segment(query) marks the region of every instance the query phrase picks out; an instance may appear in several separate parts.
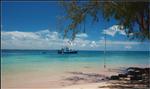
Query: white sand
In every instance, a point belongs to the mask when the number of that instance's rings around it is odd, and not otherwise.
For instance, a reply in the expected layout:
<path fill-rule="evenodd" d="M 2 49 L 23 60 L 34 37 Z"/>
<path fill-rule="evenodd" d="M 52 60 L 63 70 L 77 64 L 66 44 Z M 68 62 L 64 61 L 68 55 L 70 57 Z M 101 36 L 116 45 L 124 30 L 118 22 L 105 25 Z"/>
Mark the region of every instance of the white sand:
<path fill-rule="evenodd" d="M 2 88 L 5 89 L 10 89 L 8 88 L 13 89 L 26 89 L 24 88 L 33 89 L 57 89 L 65 87 L 64 89 L 66 88 L 69 89 L 82 89 L 82 88 L 79 87 L 83 87 L 83 89 L 92 89 L 97 89 L 97 86 L 103 85 L 106 83 L 90 83 L 87 81 L 78 81 L 75 83 L 72 81 L 63 80 L 66 78 L 76 76 L 85 76 L 83 75 L 79 75 L 66 73 L 56 74 L 51 75 L 51 73 L 38 73 L 40 72 L 36 73 L 23 74 L 8 76 L 4 75 L 6 76 L 2 78 Z M 94 73 L 95 74 L 99 74 L 103 75 L 108 76 L 112 75 L 117 74 L 117 70 L 102 70 L 102 69 L 98 71 L 93 70 L 93 71 L 86 70 L 86 72 L 84 69 L 83 73 L 88 74 Z M 67 88 L 68 87 L 70 88 Z"/>
<path fill-rule="evenodd" d="M 111 85 L 107 82 L 102 82 L 100 83 L 92 83 L 88 84 L 76 85 L 66 87 L 62 88 L 59 89 L 111 89 L 109 88 L 98 88 L 102 86 L 106 86 Z"/>

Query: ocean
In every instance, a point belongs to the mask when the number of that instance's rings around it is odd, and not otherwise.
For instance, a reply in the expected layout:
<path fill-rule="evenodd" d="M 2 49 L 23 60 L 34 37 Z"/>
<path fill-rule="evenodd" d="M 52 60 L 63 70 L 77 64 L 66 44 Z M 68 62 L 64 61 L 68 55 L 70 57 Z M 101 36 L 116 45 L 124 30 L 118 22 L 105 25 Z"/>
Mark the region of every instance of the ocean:
<path fill-rule="evenodd" d="M 5 72 L 15 72 L 28 71 L 41 70 L 48 69 L 54 71 L 62 71 L 67 70 L 70 68 L 79 69 L 83 67 L 99 68 L 103 67 L 104 63 L 104 58 L 106 58 L 105 61 L 106 65 L 108 68 L 117 67 L 137 66 L 148 66 L 150 61 L 149 58 L 150 56 L 148 51 L 110 51 L 106 52 L 106 56 L 105 56 L 103 51 L 80 51 L 76 54 L 58 54 L 56 50 L 2 50 L 2 71 Z"/>
<path fill-rule="evenodd" d="M 2 87 L 9 88 L 28 88 L 35 87 L 33 88 L 40 87 L 52 87 L 52 88 L 60 86 L 64 83 L 64 78 L 66 78 L 71 75 L 67 74 L 70 72 L 79 72 L 98 73 L 102 73 L 101 69 L 104 69 L 104 58 L 106 58 L 105 61 L 106 67 L 107 69 L 118 68 L 125 68 L 133 66 L 148 67 L 149 67 L 150 62 L 149 58 L 150 56 L 148 51 L 107 51 L 105 56 L 103 51 L 80 51 L 76 54 L 58 54 L 56 50 L 2 50 L 1 58 L 1 62 L 2 82 Z"/>

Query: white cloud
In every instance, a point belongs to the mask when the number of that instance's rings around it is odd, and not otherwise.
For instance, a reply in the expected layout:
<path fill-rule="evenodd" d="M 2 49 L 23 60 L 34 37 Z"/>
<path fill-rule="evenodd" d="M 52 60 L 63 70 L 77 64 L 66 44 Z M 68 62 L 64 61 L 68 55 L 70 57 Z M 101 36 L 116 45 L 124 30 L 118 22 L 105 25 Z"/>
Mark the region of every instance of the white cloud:
<path fill-rule="evenodd" d="M 77 34 L 76 37 L 81 38 L 87 38 L 89 36 L 85 33 L 79 33 L 81 34 Z"/>
<path fill-rule="evenodd" d="M 140 44 L 140 42 L 136 42 L 128 41 L 116 41 L 106 40 L 106 44 L 109 45 L 136 45 Z M 101 43 L 104 43 L 104 40 L 100 40 Z"/>
<path fill-rule="evenodd" d="M 89 36 L 88 35 L 84 33 L 80 34 L 77 34 L 77 38 L 72 42 L 69 42 L 69 39 L 63 39 L 61 38 L 59 33 L 57 32 L 52 32 L 47 29 L 48 30 L 43 30 L 35 32 L 27 32 L 15 31 L 1 32 L 2 36 L 2 48 L 5 49 L 58 49 L 64 46 L 69 46 L 73 48 L 86 49 L 90 48 L 88 47 L 90 44 L 95 44 L 93 42 L 91 43 L 91 41 L 89 40 L 84 39 Z"/>
<path fill-rule="evenodd" d="M 48 30 L 42 30 L 44 31 L 32 32 L 25 32 L 13 31 L 5 32 L 1 32 L 2 36 L 2 48 L 7 49 L 51 49 L 51 47 L 53 48 L 57 47 L 58 49 L 58 46 L 62 45 L 61 43 L 64 41 L 59 39 L 59 34 L 56 32 L 51 32 Z"/>
<path fill-rule="evenodd" d="M 127 48 L 129 50 L 135 51 L 133 50 L 139 50 L 137 51 L 143 50 L 148 51 L 149 49 L 149 42 L 142 42 L 128 41 L 118 41 L 106 40 L 106 48 L 108 50 L 118 50 L 122 51 L 125 50 L 126 52 Z M 98 46 L 101 47 L 104 51 L 105 41 L 105 40 L 100 40 L 96 43 L 99 45 L 100 45 L 102 46 Z"/>
<path fill-rule="evenodd" d="M 54 32 L 47 30 L 41 30 L 43 31 L 31 32 L 25 32 L 15 31 L 1 32 L 2 37 L 1 42 L 3 50 L 4 49 L 60 49 L 62 47 L 67 45 L 74 49 L 87 50 L 104 50 L 105 40 L 104 42 L 104 37 L 101 37 L 100 40 L 97 41 L 93 40 L 89 40 L 85 38 L 89 36 L 87 35 L 83 34 L 79 36 L 79 33 L 78 36 L 73 42 L 69 43 L 69 39 L 62 39 L 59 33 L 58 32 Z M 136 45 L 143 44 L 140 42 L 122 41 L 116 41 L 106 40 L 106 45 L 108 50 L 111 49 L 109 50 L 114 49 L 112 50 L 120 49 L 122 50 L 127 48 L 129 49 L 133 49 L 132 47 L 140 47 Z M 131 47 L 129 47 L 130 45 Z"/>
<path fill-rule="evenodd" d="M 98 47 L 97 43 L 94 41 L 92 41 L 90 45 L 90 47 Z"/>
<path fill-rule="evenodd" d="M 123 27 L 119 25 L 114 25 L 110 27 L 109 28 L 104 30 L 102 33 L 105 34 L 112 36 L 114 36 L 118 33 L 122 35 L 126 35 L 126 32 L 123 30 L 121 30 Z"/>
<path fill-rule="evenodd" d="M 129 45 L 126 45 L 125 48 L 127 49 L 131 49 L 133 47 Z"/>
<path fill-rule="evenodd" d="M 106 40 L 106 45 L 107 47 L 111 46 L 109 47 L 116 47 L 123 46 L 123 47 L 127 45 L 131 45 L 135 46 L 141 44 L 140 42 L 136 42 L 126 41 L 116 41 Z M 95 43 L 102 46 L 104 46 L 105 44 L 105 40 L 100 40 Z"/>

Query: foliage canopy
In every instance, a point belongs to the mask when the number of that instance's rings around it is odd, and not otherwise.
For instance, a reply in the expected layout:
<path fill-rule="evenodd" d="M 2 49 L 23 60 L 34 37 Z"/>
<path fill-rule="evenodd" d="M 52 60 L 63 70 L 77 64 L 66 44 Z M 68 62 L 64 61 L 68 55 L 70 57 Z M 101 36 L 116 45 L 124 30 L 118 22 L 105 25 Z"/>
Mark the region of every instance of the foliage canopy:
<path fill-rule="evenodd" d="M 150 6 L 150 2 L 146 1 L 135 1 L 129 2 L 127 1 L 119 2 L 115 0 L 111 1 L 110 0 L 104 1 L 97 0 L 81 1 L 73 0 L 75 1 L 68 1 L 70 2 L 65 1 L 64 0 L 62 4 L 67 14 L 66 18 L 71 20 L 70 24 L 68 26 L 66 30 L 65 28 L 65 32 L 66 34 L 69 30 L 73 31 L 72 38 L 74 39 L 76 34 L 78 33 L 77 29 L 76 28 L 86 20 L 88 16 L 91 16 L 93 19 L 93 21 L 98 22 L 99 20 L 99 14 L 103 14 L 104 19 L 110 22 L 111 18 L 115 18 L 120 26 L 123 26 L 122 30 L 126 30 L 125 31 L 128 35 L 130 38 L 130 33 L 132 33 L 132 38 L 137 38 L 143 40 L 150 39 L 150 32 L 149 26 L 150 21 L 149 16 L 150 16 L 149 12 Z"/>

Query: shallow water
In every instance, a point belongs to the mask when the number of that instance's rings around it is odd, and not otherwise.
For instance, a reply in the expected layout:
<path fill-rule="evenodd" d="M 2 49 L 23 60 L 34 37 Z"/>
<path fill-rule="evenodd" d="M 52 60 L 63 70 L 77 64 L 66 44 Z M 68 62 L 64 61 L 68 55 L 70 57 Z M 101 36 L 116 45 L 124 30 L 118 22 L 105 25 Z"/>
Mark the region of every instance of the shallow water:
<path fill-rule="evenodd" d="M 101 51 L 79 51 L 78 54 L 68 54 L 60 55 L 62 54 L 57 54 L 57 51 L 52 51 L 38 50 L 20 50 L 22 51 L 14 50 L 5 50 L 3 51 L 2 52 L 2 68 L 3 72 L 9 72 L 14 71 L 12 72 L 26 71 L 38 70 L 43 70 L 46 68 L 50 69 L 48 70 L 54 70 L 52 69 L 59 70 L 65 70 L 66 67 L 79 68 L 85 66 L 89 66 L 93 67 L 98 68 L 102 67 L 104 63 L 104 53 Z M 126 66 L 141 65 L 149 65 L 149 52 L 143 51 L 145 52 L 138 52 L 134 51 L 130 52 L 112 51 L 111 53 L 110 51 L 106 53 L 106 65 L 109 67 L 121 67 Z M 42 52 L 47 52 L 45 53 Z"/>

